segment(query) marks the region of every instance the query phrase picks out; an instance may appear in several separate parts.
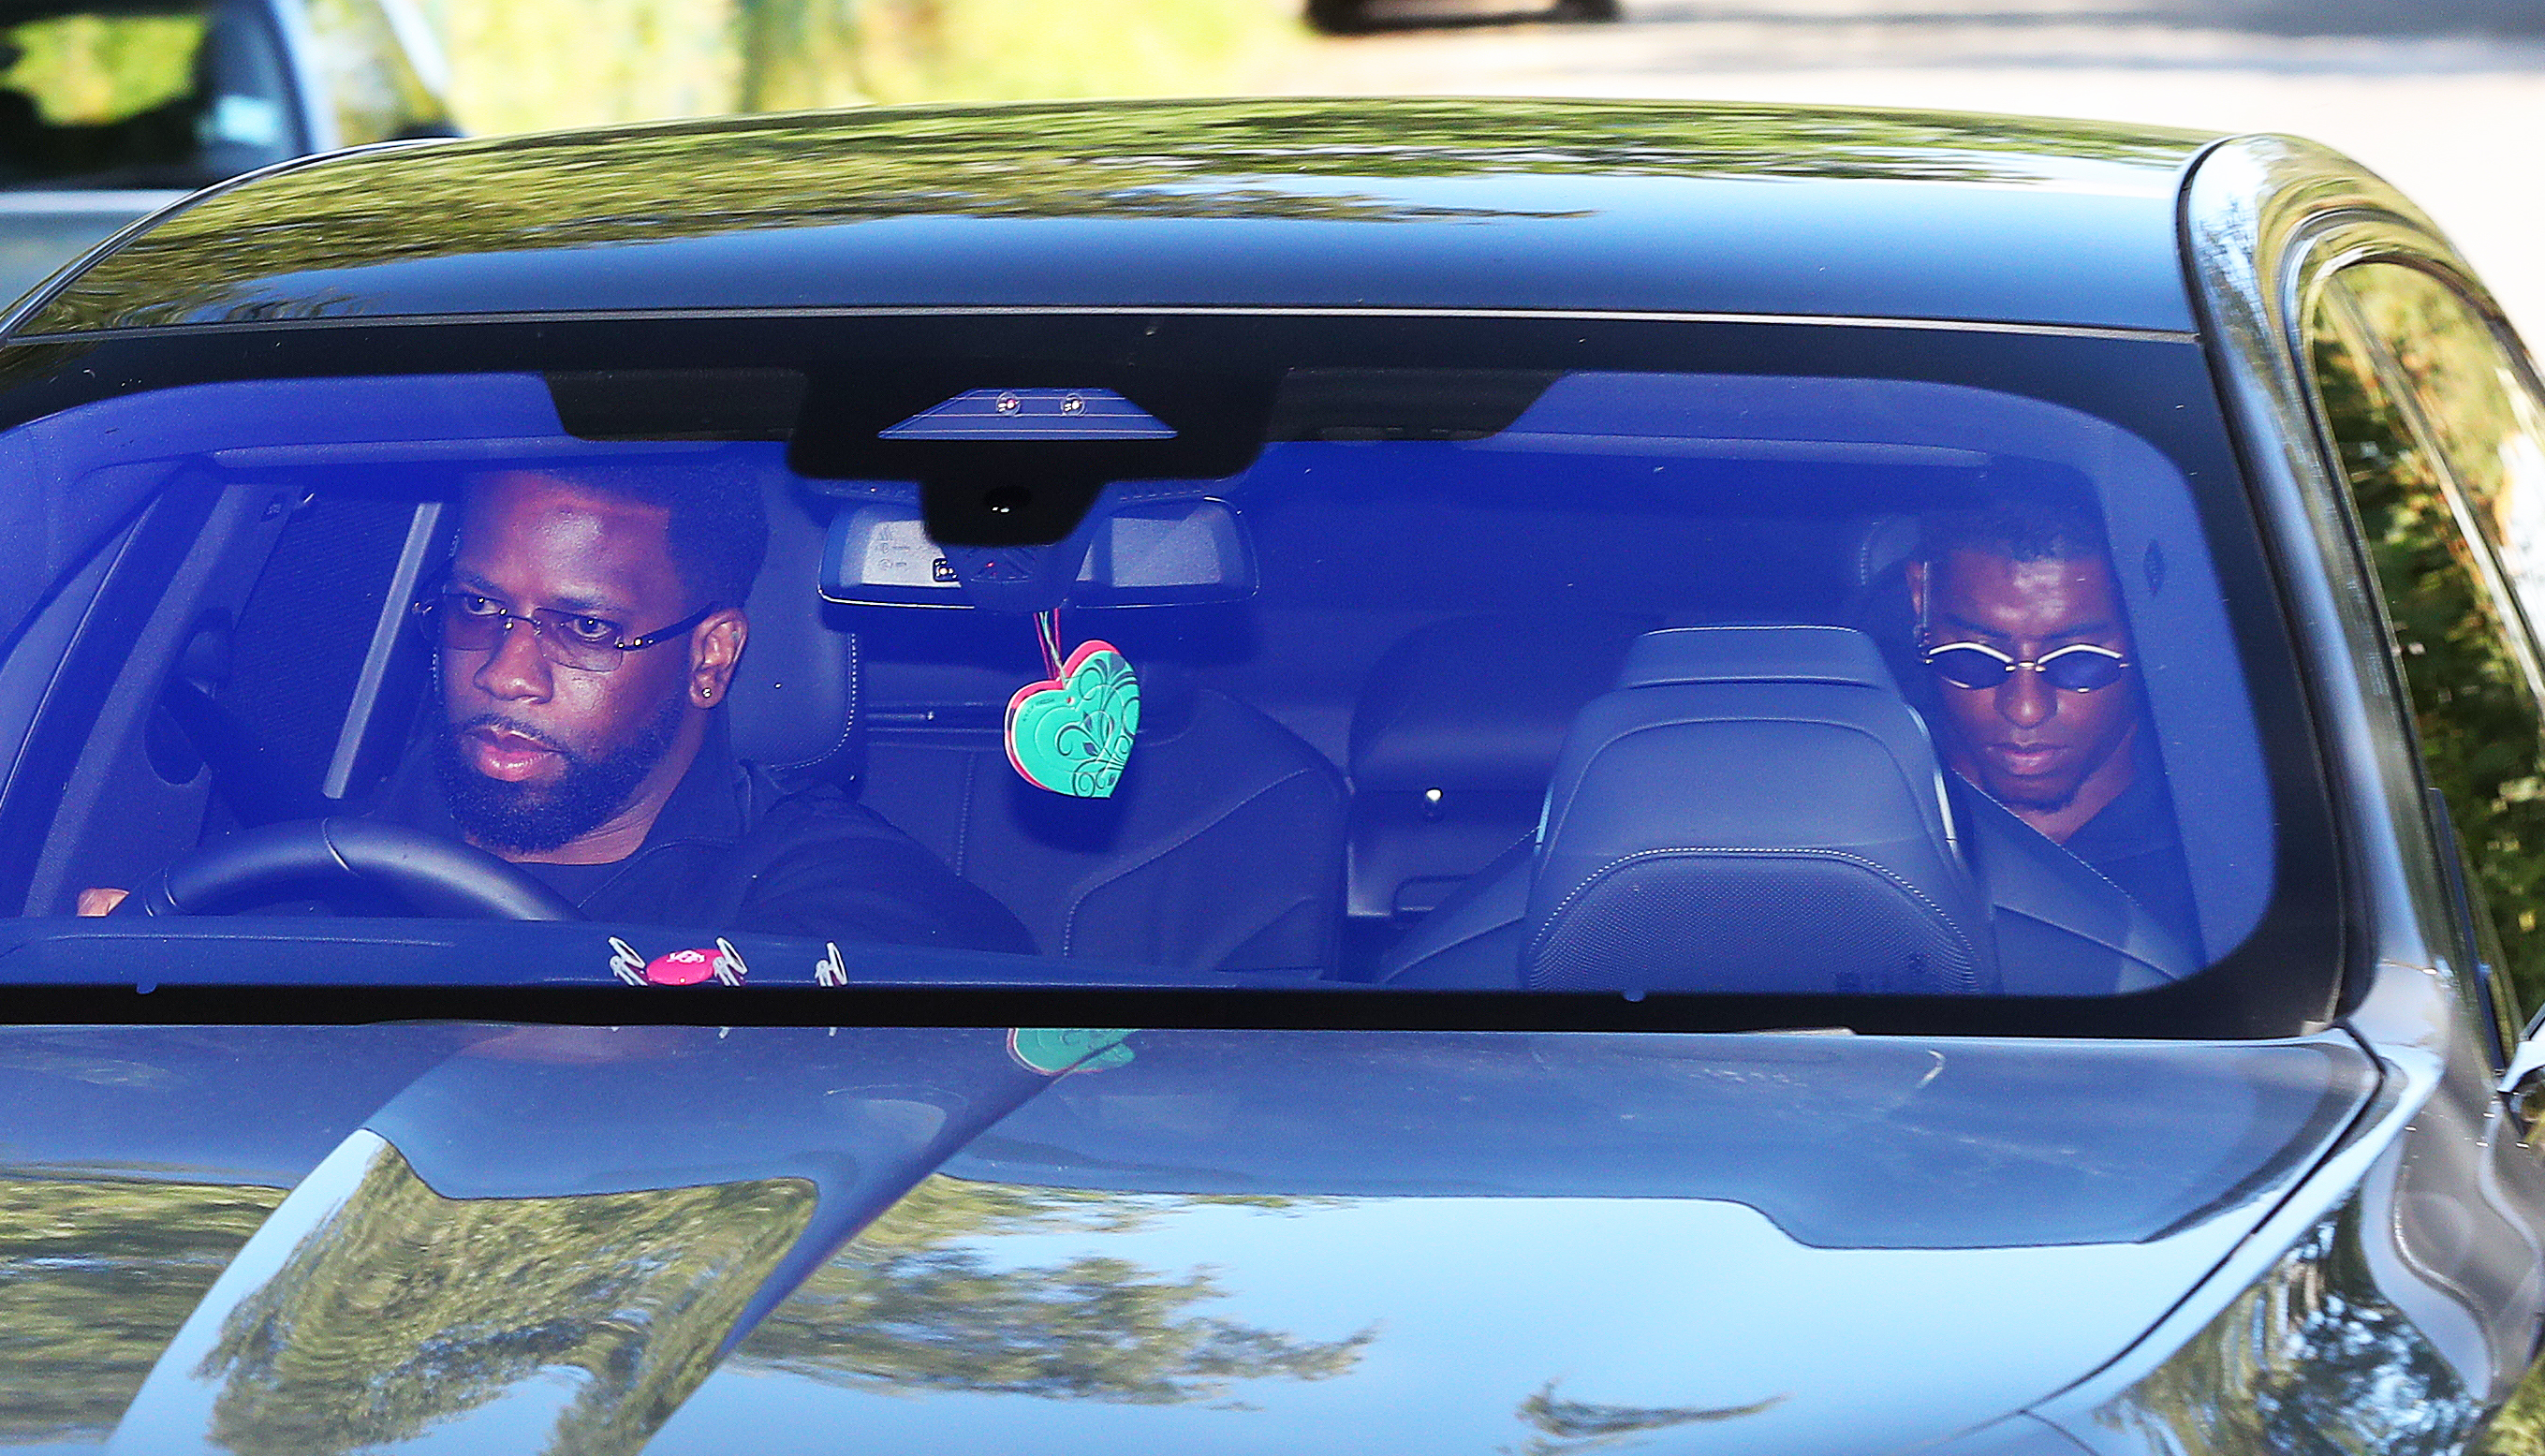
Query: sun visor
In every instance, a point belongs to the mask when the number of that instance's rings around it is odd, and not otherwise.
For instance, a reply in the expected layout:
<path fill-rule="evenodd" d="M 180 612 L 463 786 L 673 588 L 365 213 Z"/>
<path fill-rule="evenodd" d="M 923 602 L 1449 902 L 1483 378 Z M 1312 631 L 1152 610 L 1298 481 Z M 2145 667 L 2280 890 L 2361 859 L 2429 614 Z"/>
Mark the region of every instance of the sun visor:
<path fill-rule="evenodd" d="M 933 536 L 916 487 L 875 482 L 865 499 L 844 506 L 832 519 L 823 559 L 821 596 L 842 605 L 1042 610 L 1061 606 L 1088 607 L 1169 607 L 1244 600 L 1256 591 L 1255 554 L 1241 515 L 1225 501 L 1207 496 L 1161 496 L 1145 492 L 1130 499 L 1101 501 L 1064 540 L 1043 546 L 985 547 L 942 544 Z"/>
<path fill-rule="evenodd" d="M 592 441 L 778 441 L 787 439 L 806 394 L 806 378 L 798 369 L 757 367 L 720 369 L 631 369 L 551 372 L 543 376 L 559 418 L 568 433 Z"/>

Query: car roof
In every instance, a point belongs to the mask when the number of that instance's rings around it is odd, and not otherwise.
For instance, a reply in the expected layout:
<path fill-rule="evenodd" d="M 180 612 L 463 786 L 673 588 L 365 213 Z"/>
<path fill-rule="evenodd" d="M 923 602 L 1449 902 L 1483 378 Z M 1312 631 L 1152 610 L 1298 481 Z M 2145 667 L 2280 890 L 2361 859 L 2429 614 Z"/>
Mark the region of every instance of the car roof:
<path fill-rule="evenodd" d="M 203 196 L 134 234 L 14 321 L 14 337 L 281 321 L 721 310 L 1014 307 L 1453 309 L 1874 317 L 2182 332 L 2193 326 L 2176 240 L 2176 199 L 2205 134 L 2089 122 L 1862 110 L 1587 101 L 1357 99 L 1131 102 L 876 110 L 731 119 L 360 150 L 281 168 Z"/>

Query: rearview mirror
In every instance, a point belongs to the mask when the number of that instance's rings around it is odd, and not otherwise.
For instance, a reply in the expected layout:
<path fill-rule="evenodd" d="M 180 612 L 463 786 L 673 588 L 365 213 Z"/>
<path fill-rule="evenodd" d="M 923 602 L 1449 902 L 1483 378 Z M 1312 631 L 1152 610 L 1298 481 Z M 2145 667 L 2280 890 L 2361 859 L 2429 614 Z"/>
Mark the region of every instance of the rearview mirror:
<path fill-rule="evenodd" d="M 1190 497 L 1100 505 L 1068 539 L 1048 547 L 1016 548 L 1002 556 L 1044 551 L 1076 556 L 1078 564 L 1062 600 L 1067 606 L 1094 607 L 1160 607 L 1245 600 L 1258 584 L 1253 553 L 1240 514 L 1222 500 Z M 870 500 L 847 507 L 832 519 L 823 562 L 821 595 L 843 605 L 960 607 L 984 605 L 965 577 L 965 565 L 982 553 L 945 551 L 927 534 L 920 505 L 915 501 Z"/>

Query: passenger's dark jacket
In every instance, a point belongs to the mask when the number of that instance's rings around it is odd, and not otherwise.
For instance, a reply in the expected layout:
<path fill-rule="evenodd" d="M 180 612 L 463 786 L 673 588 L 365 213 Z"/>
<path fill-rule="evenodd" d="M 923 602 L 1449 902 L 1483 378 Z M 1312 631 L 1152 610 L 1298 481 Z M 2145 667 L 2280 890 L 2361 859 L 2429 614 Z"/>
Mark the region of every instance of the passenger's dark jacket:
<path fill-rule="evenodd" d="M 959 877 L 916 842 L 832 786 L 785 791 L 761 770 L 734 760 L 719 722 L 633 855 L 599 866 L 526 863 L 516 866 L 559 891 L 597 921 L 762 932 L 833 940 L 1025 952 L 1035 949 L 1023 924 L 994 897 Z M 456 840 L 461 834 L 450 815 L 428 752 L 412 752 L 373 816 Z"/>

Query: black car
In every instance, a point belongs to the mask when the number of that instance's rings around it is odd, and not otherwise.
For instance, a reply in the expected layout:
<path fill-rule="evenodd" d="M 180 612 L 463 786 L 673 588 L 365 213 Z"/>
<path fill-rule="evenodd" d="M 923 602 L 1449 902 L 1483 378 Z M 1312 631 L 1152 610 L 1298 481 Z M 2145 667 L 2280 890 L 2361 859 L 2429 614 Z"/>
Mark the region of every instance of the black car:
<path fill-rule="evenodd" d="M 2531 612 L 2545 582 L 2545 410 L 2527 355 L 2433 226 L 2378 180 L 2308 142 L 2007 119 L 1720 105 L 1237 101 L 859 112 L 372 149 L 277 169 L 173 209 L 20 304 L 0 331 L 0 975 L 17 1023 L 0 1032 L 0 1436 L 127 1451 L 935 1449 L 2150 1453 L 2469 1449 L 2528 1375 L 2545 1312 L 2545 740 Z"/>
<path fill-rule="evenodd" d="M 1315 30 L 1330 34 L 1347 35 L 1374 29 L 1383 24 L 1405 24 L 1433 20 L 1502 20 L 1508 17 L 1467 8 L 1450 10 L 1443 16 L 1440 6 L 1425 4 L 1425 0 L 1399 0 L 1374 6 L 1371 0 L 1307 0 L 1303 16 Z M 1570 22 L 1615 22 L 1623 16 L 1620 0 L 1557 0 L 1543 12 L 1551 19 Z"/>

